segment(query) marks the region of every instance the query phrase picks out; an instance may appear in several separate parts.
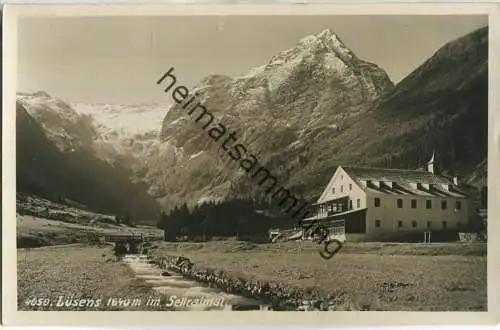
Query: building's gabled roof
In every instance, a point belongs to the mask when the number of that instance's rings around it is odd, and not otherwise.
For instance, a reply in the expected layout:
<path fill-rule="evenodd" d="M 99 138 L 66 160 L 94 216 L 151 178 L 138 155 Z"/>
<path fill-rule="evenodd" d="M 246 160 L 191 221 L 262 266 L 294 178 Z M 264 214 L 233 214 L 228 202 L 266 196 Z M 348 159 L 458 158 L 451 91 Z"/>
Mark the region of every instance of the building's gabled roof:
<path fill-rule="evenodd" d="M 382 168 L 356 167 L 342 166 L 343 169 L 354 179 L 376 181 L 394 181 L 392 182 L 407 181 L 416 183 L 433 184 L 453 184 L 452 180 L 444 176 L 437 175 L 427 171 L 419 170 L 390 169 Z"/>
<path fill-rule="evenodd" d="M 461 190 L 458 186 L 454 185 L 453 180 L 448 177 L 421 170 L 414 170 L 392 169 L 342 166 L 342 169 L 365 190 L 370 192 L 394 195 L 407 195 L 437 197 L 467 197 L 467 194 Z"/>

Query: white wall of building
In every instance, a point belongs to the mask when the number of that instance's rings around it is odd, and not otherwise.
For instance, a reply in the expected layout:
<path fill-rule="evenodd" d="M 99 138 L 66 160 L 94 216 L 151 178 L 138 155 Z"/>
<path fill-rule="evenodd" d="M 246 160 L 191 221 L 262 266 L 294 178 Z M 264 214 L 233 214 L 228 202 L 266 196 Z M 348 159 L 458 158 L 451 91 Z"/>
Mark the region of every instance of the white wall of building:
<path fill-rule="evenodd" d="M 373 192 L 367 192 L 352 179 L 342 168 L 338 167 L 317 203 L 323 203 L 348 196 L 352 201 L 353 211 L 367 208 L 366 223 L 366 234 L 403 231 L 443 230 L 443 222 L 446 222 L 446 229 L 456 229 L 465 227 L 474 211 L 472 204 L 468 198 L 437 197 L 433 196 L 426 197 L 420 196 L 391 195 Z M 380 206 L 375 208 L 375 198 L 380 198 Z M 312 216 L 321 218 L 327 216 L 326 212 Z M 431 208 L 427 210 L 426 203 L 427 199 L 431 201 Z M 461 209 L 456 209 L 456 201 L 461 201 Z M 397 200 L 402 199 L 402 208 L 398 207 Z M 412 208 L 412 200 L 416 200 L 416 208 Z M 442 201 L 446 201 L 446 208 L 442 209 Z M 378 219 L 380 223 L 380 227 L 375 226 Z M 402 227 L 399 227 L 398 221 L 402 221 Z M 429 229 L 428 222 L 432 223 Z"/>
<path fill-rule="evenodd" d="M 358 185 L 341 167 L 339 167 L 327 186 L 320 198 L 319 197 L 318 203 L 323 203 L 335 199 L 344 197 L 349 196 L 353 202 L 353 210 L 361 209 L 366 208 L 366 193 Z"/>
<path fill-rule="evenodd" d="M 433 230 L 438 230 L 443 229 L 443 221 L 446 221 L 446 229 L 456 229 L 461 223 L 462 229 L 467 224 L 469 215 L 469 209 L 468 200 L 464 198 L 452 198 L 432 197 L 408 196 L 377 194 L 369 193 L 367 199 L 368 206 L 367 219 L 367 233 L 373 233 L 390 231 Z M 380 207 L 375 207 L 375 198 L 380 198 Z M 431 200 L 431 209 L 426 209 L 426 201 Z M 402 208 L 398 208 L 397 203 L 398 198 L 402 200 Z M 416 208 L 411 208 L 411 199 L 416 201 Z M 457 200 L 461 203 L 461 210 L 455 208 Z M 441 201 L 446 201 L 446 209 L 442 209 Z M 376 227 L 376 220 L 380 220 L 380 227 Z M 402 221 L 402 227 L 397 226 L 399 221 Z M 429 221 L 431 223 L 431 227 L 426 226 Z M 415 227 L 412 226 L 415 221 Z"/>

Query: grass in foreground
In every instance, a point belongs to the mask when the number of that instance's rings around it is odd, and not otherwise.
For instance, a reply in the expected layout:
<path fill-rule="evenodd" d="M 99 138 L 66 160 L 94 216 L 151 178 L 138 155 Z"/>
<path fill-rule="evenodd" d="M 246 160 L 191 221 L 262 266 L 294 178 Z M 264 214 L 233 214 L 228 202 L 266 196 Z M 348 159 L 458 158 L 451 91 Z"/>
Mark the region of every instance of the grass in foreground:
<path fill-rule="evenodd" d="M 18 310 L 53 310 L 57 311 L 66 310 L 155 310 L 144 306 L 146 300 L 150 297 L 161 297 L 153 292 L 150 286 L 140 279 L 134 279 L 132 271 L 125 265 L 115 259 L 110 248 L 102 248 L 86 246 L 55 246 L 32 249 L 19 249 L 17 253 L 18 263 Z M 106 306 L 107 298 L 128 299 L 141 299 L 142 306 Z M 58 307 L 57 303 L 61 295 L 63 301 L 70 300 L 89 299 L 94 301 L 94 306 L 85 305 L 80 307 Z M 26 301 L 34 298 L 39 299 L 42 305 L 49 300 L 48 306 L 27 306 Z M 95 306 L 97 299 L 102 299 L 100 306 Z"/>
<path fill-rule="evenodd" d="M 460 245 L 444 244 L 429 247 L 425 251 L 423 246 L 412 244 L 371 244 L 365 243 L 348 245 L 330 260 L 326 261 L 319 256 L 315 245 L 304 242 L 291 242 L 273 245 L 256 245 L 242 242 L 220 241 L 203 243 L 163 243 L 153 252 L 158 255 L 167 254 L 178 254 L 189 258 L 198 266 L 221 270 L 246 279 L 281 283 L 306 289 L 316 290 L 325 295 L 329 294 L 351 302 L 355 309 L 383 310 L 446 311 L 486 311 L 487 296 L 486 279 L 487 272 L 484 247 L 473 246 L 461 251 Z M 469 252 L 479 256 L 468 256 Z M 450 251 L 451 255 L 441 255 Z"/>

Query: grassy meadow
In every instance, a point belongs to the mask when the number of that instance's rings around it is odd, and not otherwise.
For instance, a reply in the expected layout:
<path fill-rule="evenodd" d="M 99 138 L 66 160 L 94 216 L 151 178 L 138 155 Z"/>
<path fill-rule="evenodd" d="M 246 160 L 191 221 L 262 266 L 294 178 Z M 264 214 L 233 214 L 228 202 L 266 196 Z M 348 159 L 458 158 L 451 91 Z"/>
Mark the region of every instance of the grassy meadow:
<path fill-rule="evenodd" d="M 146 284 L 143 280 L 135 278 L 130 268 L 116 259 L 110 247 L 97 247 L 81 245 L 67 245 L 63 246 L 53 246 L 31 249 L 18 249 L 17 258 L 18 310 L 51 310 L 55 311 L 68 310 L 87 310 L 91 311 L 106 310 L 152 310 L 143 306 L 149 297 L 161 297 L 152 291 L 151 285 Z M 123 299 L 141 299 L 142 306 L 107 305 L 108 298 Z M 82 306 L 58 306 L 59 296 L 63 297 L 62 301 L 81 301 L 82 299 L 93 300 L 93 306 L 83 302 Z M 40 299 L 40 306 L 33 306 L 33 298 Z M 97 306 L 97 299 L 101 299 L 101 303 Z M 51 301 L 46 305 L 43 301 Z"/>
<path fill-rule="evenodd" d="M 184 242 L 170 243 L 157 240 L 148 248 L 149 253 L 158 256 L 170 254 L 188 257 L 199 267 L 223 271 L 246 280 L 263 281 L 311 290 L 338 298 L 343 304 L 348 303 L 350 310 L 437 311 L 485 311 L 487 301 L 487 256 L 485 243 L 440 243 L 424 244 L 402 243 L 345 243 L 342 249 L 330 260 L 324 260 L 319 255 L 320 247 L 311 242 L 294 242 L 258 244 L 233 240 L 222 240 L 199 243 Z M 17 230 L 18 238 L 31 237 L 48 246 L 24 249 L 17 248 L 18 304 L 20 310 L 138 310 L 142 307 L 107 306 L 81 307 L 62 308 L 51 306 L 31 306 L 25 302 L 34 297 L 41 299 L 48 298 L 54 303 L 60 295 L 66 298 L 133 298 L 145 299 L 155 295 L 144 281 L 134 278 L 130 268 L 115 259 L 110 245 L 96 246 L 88 245 L 84 238 L 88 233 L 101 234 L 127 234 L 131 228 L 119 226 L 96 227 L 26 216 L 18 217 Z M 153 228 L 132 228 L 136 232 L 162 237 L 161 231 Z"/>
<path fill-rule="evenodd" d="M 351 308 L 355 310 L 462 311 L 486 311 L 487 296 L 486 281 L 486 244 L 437 244 L 346 243 L 345 247 L 330 260 L 323 260 L 318 254 L 319 247 L 309 242 L 293 242 L 257 245 L 245 242 L 231 241 L 215 241 L 205 243 L 162 243 L 153 253 L 158 255 L 165 254 L 178 254 L 189 258 L 198 266 L 221 270 L 245 279 L 280 283 L 301 288 L 315 290 L 325 295 L 329 294 L 344 301 L 349 301 Z"/>

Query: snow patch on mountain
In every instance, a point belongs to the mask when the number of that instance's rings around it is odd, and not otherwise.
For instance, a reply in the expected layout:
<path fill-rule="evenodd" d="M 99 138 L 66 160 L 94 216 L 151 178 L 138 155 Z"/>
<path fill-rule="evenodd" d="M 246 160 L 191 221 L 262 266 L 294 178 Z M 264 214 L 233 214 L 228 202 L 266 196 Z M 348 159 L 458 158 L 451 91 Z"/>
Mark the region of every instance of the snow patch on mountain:
<path fill-rule="evenodd" d="M 348 68 L 344 60 L 350 60 L 354 59 L 354 55 L 342 42 L 334 33 L 327 29 L 316 34 L 308 36 L 300 40 L 296 47 L 288 49 L 272 57 L 268 64 L 251 69 L 249 73 L 243 76 L 235 78 L 234 81 L 243 80 L 248 80 L 260 78 L 264 78 L 267 83 L 266 87 L 271 92 L 276 90 L 291 76 L 298 65 L 305 61 L 312 61 L 318 52 L 323 54 L 324 67 L 328 70 L 331 70 L 343 74 Z M 210 95 L 205 95 L 204 100 L 209 99 Z"/>
<path fill-rule="evenodd" d="M 121 134 L 139 135 L 151 132 L 158 132 L 161 127 L 163 119 L 169 109 L 169 105 L 147 104 L 129 105 L 99 104 L 71 103 L 72 106 L 78 113 L 91 115 L 97 124 L 98 131 L 103 135 L 116 133 Z"/>
<path fill-rule="evenodd" d="M 204 153 L 204 152 L 203 150 L 195 154 L 191 155 L 189 159 L 191 160 L 196 158 Z"/>
<path fill-rule="evenodd" d="M 26 107 L 29 114 L 35 117 L 40 116 L 42 112 L 51 110 L 49 111 L 55 112 L 66 120 L 75 123 L 78 121 L 79 117 L 77 113 L 66 103 L 56 98 L 51 97 L 50 95 L 45 92 L 38 92 L 33 94 L 21 93 L 17 94 L 17 99 L 22 105 Z"/>
<path fill-rule="evenodd" d="M 346 70 L 347 67 L 346 67 L 345 63 L 336 56 L 333 54 L 325 54 L 323 58 L 323 60 L 325 67 L 329 69 L 334 70 L 340 73 Z"/>
<path fill-rule="evenodd" d="M 305 54 L 298 54 L 297 56 L 288 61 L 284 63 L 280 61 L 270 64 L 277 64 L 281 65 L 277 69 L 267 75 L 268 85 L 268 89 L 271 91 L 277 90 L 290 76 L 293 72 L 296 67 L 304 58 Z"/>
<path fill-rule="evenodd" d="M 301 39 L 296 46 L 278 53 L 263 65 L 250 69 L 246 75 L 233 78 L 223 75 L 211 75 L 203 79 L 194 89 L 198 100 L 232 131 L 237 133 L 238 140 L 262 160 L 277 166 L 276 171 L 286 177 L 293 173 L 299 173 L 287 179 L 300 181 L 300 171 L 306 165 L 310 155 L 328 150 L 336 137 L 365 113 L 373 108 L 375 100 L 394 86 L 385 72 L 375 65 L 357 58 L 330 29 Z M 236 172 L 229 172 L 227 162 L 219 156 L 212 144 L 208 143 L 202 131 L 188 125 L 180 125 L 188 116 L 180 105 L 174 105 L 163 121 L 161 139 L 177 146 L 185 146 L 186 157 L 175 157 L 175 167 L 168 170 L 154 169 L 150 179 L 156 185 L 154 194 L 167 203 L 187 202 L 195 204 L 205 200 L 213 200 L 213 196 L 228 198 L 257 193 L 243 183 L 245 179 L 237 176 Z"/>
<path fill-rule="evenodd" d="M 223 199 L 219 197 L 209 196 L 203 196 L 202 198 L 198 199 L 197 204 L 198 205 L 200 205 L 213 202 L 221 202 Z"/>
<path fill-rule="evenodd" d="M 57 98 L 51 96 L 43 91 L 33 93 L 18 93 L 16 99 L 26 110 L 42 127 L 48 139 L 52 141 L 60 150 L 64 152 L 86 147 L 90 145 L 95 137 L 95 128 L 93 124 L 93 117 L 85 115 L 80 115 L 68 104 Z"/>

